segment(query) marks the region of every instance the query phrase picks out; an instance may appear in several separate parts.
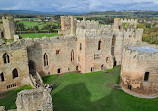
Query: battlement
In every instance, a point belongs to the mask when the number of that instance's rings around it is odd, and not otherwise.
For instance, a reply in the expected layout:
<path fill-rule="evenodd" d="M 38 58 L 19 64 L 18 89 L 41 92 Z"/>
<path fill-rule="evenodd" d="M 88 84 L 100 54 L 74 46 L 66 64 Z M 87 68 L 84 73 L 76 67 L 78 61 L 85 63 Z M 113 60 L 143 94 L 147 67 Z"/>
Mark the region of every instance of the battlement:
<path fill-rule="evenodd" d="M 16 47 L 26 46 L 27 47 L 32 46 L 37 43 L 40 44 L 50 44 L 57 43 L 61 43 L 69 41 L 76 40 L 76 36 L 72 36 L 67 35 L 63 36 L 58 36 L 52 37 L 48 38 L 50 37 L 35 38 L 34 39 L 30 38 L 24 38 L 19 41 L 16 41 L 11 44 L 11 46 Z"/>
<path fill-rule="evenodd" d="M 130 23 L 137 23 L 139 21 L 136 19 L 129 19 L 123 18 L 125 19 L 120 19 L 120 22 L 123 23 L 125 22 Z"/>
<path fill-rule="evenodd" d="M 84 37 L 98 37 L 103 36 L 104 37 L 109 34 L 112 35 L 112 30 L 108 30 L 96 29 L 80 29 L 78 28 L 76 32 L 77 36 Z"/>
<path fill-rule="evenodd" d="M 92 20 L 90 21 L 91 20 L 84 21 L 86 20 L 79 21 L 78 19 L 77 24 L 77 28 L 88 29 L 95 29 L 99 28 L 99 22 L 97 21 Z"/>

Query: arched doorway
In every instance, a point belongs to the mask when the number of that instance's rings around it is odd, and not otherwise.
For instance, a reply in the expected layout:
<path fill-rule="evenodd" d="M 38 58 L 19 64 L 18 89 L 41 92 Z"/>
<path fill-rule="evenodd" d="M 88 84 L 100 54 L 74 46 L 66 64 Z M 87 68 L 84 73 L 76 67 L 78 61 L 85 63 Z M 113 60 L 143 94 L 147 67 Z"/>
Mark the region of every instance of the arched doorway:
<path fill-rule="evenodd" d="M 36 66 L 34 61 L 30 60 L 29 61 L 29 72 L 33 77 L 36 73 Z"/>
<path fill-rule="evenodd" d="M 117 66 L 117 62 L 115 56 L 114 58 L 114 63 L 113 67 Z"/>
<path fill-rule="evenodd" d="M 13 77 L 13 79 L 18 77 L 18 72 L 16 68 L 12 71 Z"/>
<path fill-rule="evenodd" d="M 101 65 L 101 69 L 103 72 L 104 68 L 104 65 L 105 64 Z"/>
<path fill-rule="evenodd" d="M 78 65 L 77 67 L 76 65 L 76 71 L 80 70 L 79 69 Z"/>

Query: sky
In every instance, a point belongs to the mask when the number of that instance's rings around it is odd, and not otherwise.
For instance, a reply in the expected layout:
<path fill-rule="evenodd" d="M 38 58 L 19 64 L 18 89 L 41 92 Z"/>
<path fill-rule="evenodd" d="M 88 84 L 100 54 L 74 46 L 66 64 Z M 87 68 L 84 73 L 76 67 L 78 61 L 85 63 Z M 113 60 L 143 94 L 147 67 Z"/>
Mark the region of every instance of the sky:
<path fill-rule="evenodd" d="M 5 10 L 30 10 L 34 11 L 51 12 L 73 12 L 82 13 L 96 11 L 106 11 L 113 10 L 117 11 L 124 10 L 149 10 L 158 11 L 158 0 L 0 0 L 0 9 Z"/>

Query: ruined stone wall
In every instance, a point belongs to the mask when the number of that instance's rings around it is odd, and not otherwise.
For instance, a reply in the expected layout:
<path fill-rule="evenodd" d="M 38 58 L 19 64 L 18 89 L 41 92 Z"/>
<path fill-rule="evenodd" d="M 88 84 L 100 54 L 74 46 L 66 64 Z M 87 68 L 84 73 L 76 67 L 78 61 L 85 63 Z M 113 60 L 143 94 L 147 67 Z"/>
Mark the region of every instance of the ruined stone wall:
<path fill-rule="evenodd" d="M 14 18 L 10 16 L 5 16 L 7 17 L 2 17 L 4 29 L 4 35 L 6 39 L 13 39 L 15 34 L 15 29 Z"/>
<path fill-rule="evenodd" d="M 140 95 L 144 97 L 154 97 L 158 96 L 158 76 L 158 50 L 157 48 L 157 52 L 151 52 L 153 53 L 145 52 L 141 52 L 137 50 L 132 50 L 128 48 L 124 49 L 124 50 L 122 62 L 121 75 L 121 82 L 123 89 L 127 90 L 128 92 L 133 94 L 136 95 Z M 149 73 L 148 80 L 144 80 L 145 78 L 145 74 L 148 73 Z M 148 47 L 149 50 L 154 50 L 152 49 Z"/>
<path fill-rule="evenodd" d="M 18 93 L 18 96 L 16 102 L 17 107 L 17 111 L 53 111 L 52 100 L 52 98 L 49 90 L 47 89 L 45 89 L 41 87 L 40 88 L 28 90 L 24 90 Z"/>
<path fill-rule="evenodd" d="M 50 74 L 56 74 L 58 73 L 58 69 L 60 69 L 60 73 L 62 73 L 76 71 L 76 65 L 77 57 L 76 46 L 77 42 L 76 37 L 68 37 L 64 36 L 66 37 L 53 37 L 49 39 L 49 38 L 36 39 L 33 41 L 34 43 L 35 44 L 29 47 L 28 48 L 28 59 L 34 62 L 36 67 L 36 69 L 42 76 Z M 44 66 L 44 54 L 47 54 L 48 56 L 48 65 L 46 66 Z M 72 50 L 74 53 L 74 59 L 75 60 L 71 61 L 71 54 Z M 56 51 L 59 51 L 59 54 L 56 54 Z"/>
<path fill-rule="evenodd" d="M 60 17 L 61 19 L 61 30 L 64 35 L 68 35 L 71 34 L 71 35 L 75 34 L 77 25 L 77 21 L 76 18 L 75 18 L 72 16 L 62 16 Z"/>
<path fill-rule="evenodd" d="M 29 77 L 28 60 L 27 56 L 27 52 L 26 47 L 10 47 L 5 46 L 5 47 L 0 49 L 0 56 L 1 54 L 0 61 L 0 92 L 3 91 L 11 90 L 15 88 L 19 87 L 26 84 L 30 84 Z M 17 69 L 18 75 L 18 77 L 13 78 L 13 70 L 16 69 Z M 5 60 L 4 59 L 4 55 L 8 55 L 6 56 L 5 56 L 7 60 Z M 8 57 L 9 59 L 9 63 L 8 61 Z M 6 61 L 7 61 L 6 63 L 5 61 Z"/>

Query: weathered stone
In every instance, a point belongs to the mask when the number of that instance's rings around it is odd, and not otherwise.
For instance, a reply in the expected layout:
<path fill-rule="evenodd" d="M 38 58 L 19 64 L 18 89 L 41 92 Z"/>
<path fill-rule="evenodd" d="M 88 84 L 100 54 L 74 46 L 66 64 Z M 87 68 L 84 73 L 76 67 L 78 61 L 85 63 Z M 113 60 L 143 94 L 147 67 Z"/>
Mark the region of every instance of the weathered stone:
<path fill-rule="evenodd" d="M 39 111 L 37 110 L 44 111 L 53 111 L 52 100 L 51 93 L 50 95 L 50 91 L 51 90 L 47 89 L 40 87 L 40 88 L 28 90 L 24 90 L 18 93 L 18 96 L 16 102 L 17 107 L 17 111 Z"/>

